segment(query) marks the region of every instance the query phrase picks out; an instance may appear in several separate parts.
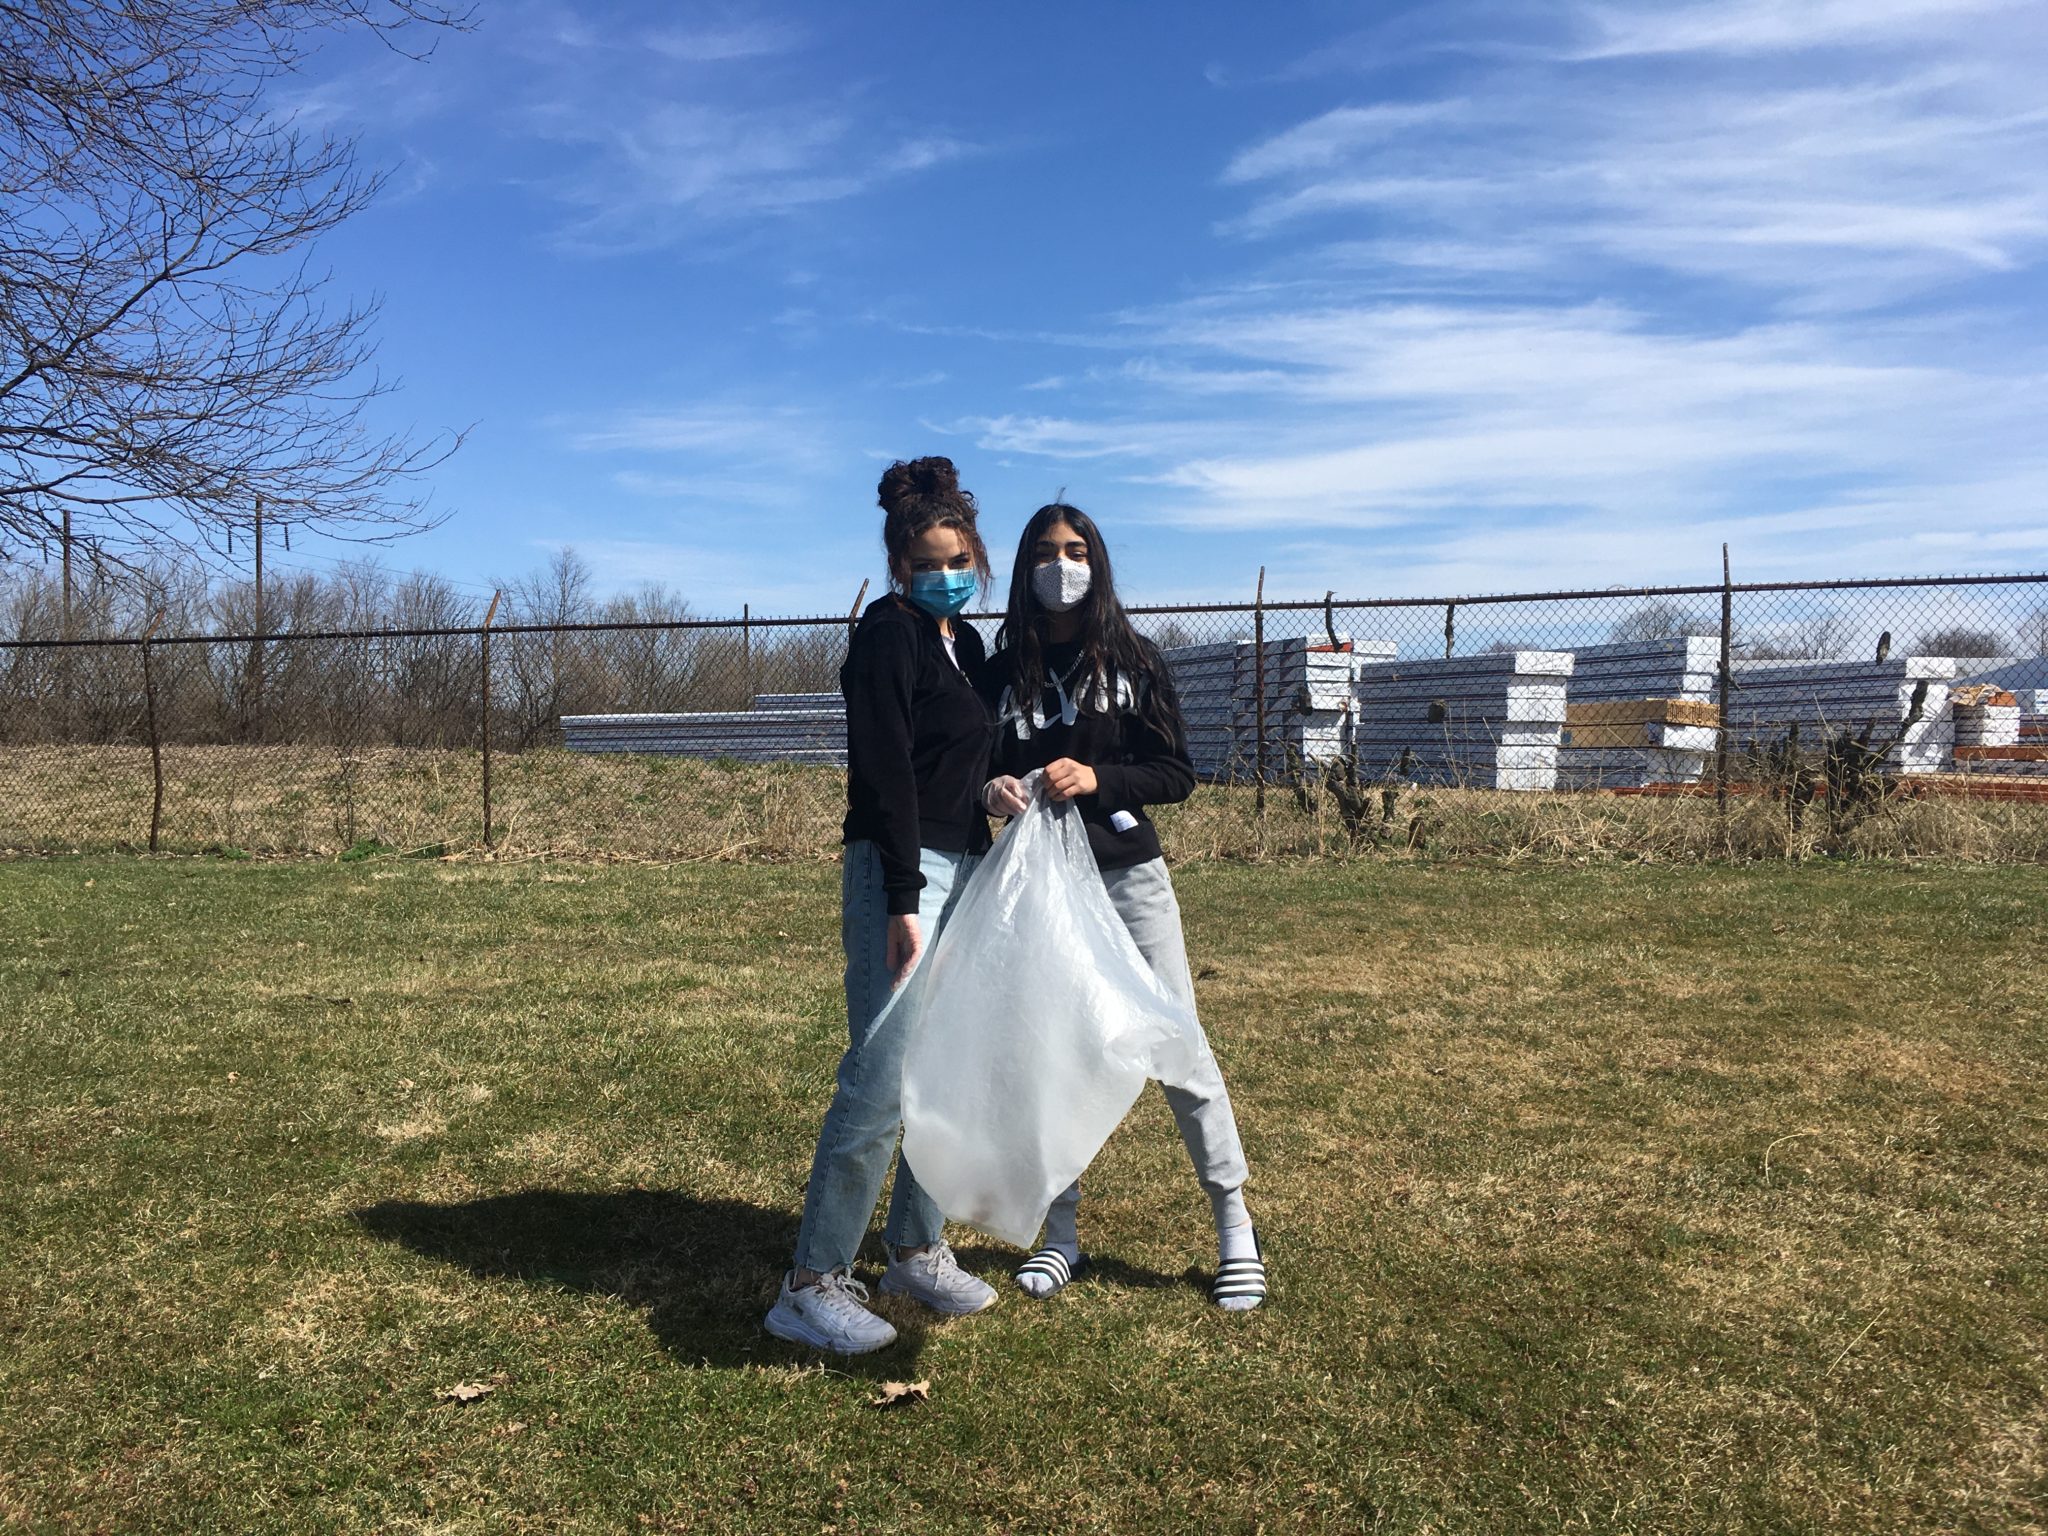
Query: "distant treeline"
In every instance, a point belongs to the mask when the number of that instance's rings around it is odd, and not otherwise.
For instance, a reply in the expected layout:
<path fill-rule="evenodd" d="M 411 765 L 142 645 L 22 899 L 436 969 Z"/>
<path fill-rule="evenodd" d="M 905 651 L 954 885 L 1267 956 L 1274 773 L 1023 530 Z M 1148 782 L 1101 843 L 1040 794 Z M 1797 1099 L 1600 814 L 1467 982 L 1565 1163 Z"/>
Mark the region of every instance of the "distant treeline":
<path fill-rule="evenodd" d="M 489 601 L 429 573 L 396 574 L 367 562 L 323 575 L 294 571 L 265 580 L 260 616 L 255 585 L 170 566 L 75 580 L 67 632 L 74 638 L 137 637 L 160 615 L 148 658 L 161 739 L 170 744 L 261 742 L 446 748 L 481 744 L 484 724 L 483 647 L 476 635 L 320 640 L 292 637 L 338 631 L 471 629 L 482 624 Z M 493 743 L 515 749 L 556 742 L 562 714 L 747 708 L 756 693 L 834 691 L 846 631 L 826 625 L 802 628 L 662 629 L 491 635 L 490 717 Z M 0 743 L 147 740 L 142 650 L 134 646 L 34 647 L 0 653 Z M 658 583 L 602 599 L 594 594 L 590 569 L 571 549 L 538 570 L 506 580 L 493 626 L 672 623 L 693 617 L 683 596 Z M 10 641 L 55 641 L 67 636 L 61 579 L 53 568 L 0 566 L 0 625 Z M 180 636 L 275 635 L 266 641 L 185 641 Z"/>

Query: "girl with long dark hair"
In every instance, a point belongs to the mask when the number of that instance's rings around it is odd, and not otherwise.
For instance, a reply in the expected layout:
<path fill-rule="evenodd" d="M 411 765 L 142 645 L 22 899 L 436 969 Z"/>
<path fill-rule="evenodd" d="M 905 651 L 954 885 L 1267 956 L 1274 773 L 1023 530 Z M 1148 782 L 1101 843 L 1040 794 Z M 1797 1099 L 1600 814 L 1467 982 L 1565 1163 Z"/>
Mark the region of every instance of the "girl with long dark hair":
<path fill-rule="evenodd" d="M 843 829 L 842 923 L 849 1041 L 816 1148 L 794 1260 L 764 1326 L 777 1336 L 840 1354 L 864 1353 L 893 1343 L 896 1329 L 864 1306 L 868 1291 L 851 1273 L 901 1132 L 902 1019 L 883 1017 L 885 1003 L 944 925 L 990 837 L 980 801 L 988 752 L 988 716 L 975 685 L 985 661 L 978 632 L 954 618 L 991 576 L 972 496 L 961 488 L 951 460 L 929 457 L 890 465 L 878 487 L 892 589 L 864 611 L 840 674 L 847 712 L 848 810 Z M 880 1285 L 950 1315 L 978 1312 L 996 1299 L 989 1285 L 959 1268 L 943 1235 L 943 1216 L 899 1158 L 884 1238 L 888 1257 Z"/>
<path fill-rule="evenodd" d="M 1146 806 L 1186 800 L 1196 783 L 1173 683 L 1156 647 L 1136 633 L 1116 595 L 1109 553 L 1096 523 L 1077 507 L 1059 501 L 1039 509 L 1023 531 L 1013 568 L 1006 618 L 982 685 L 996 718 L 990 777 L 982 802 L 991 815 L 1016 816 L 1028 807 L 1019 779 L 1042 768 L 1045 793 L 1077 803 L 1110 899 L 1160 982 L 1193 1009 L 1195 1000 L 1176 896 Z M 1220 1257 L 1212 1298 L 1228 1311 L 1250 1310 L 1268 1289 L 1263 1257 L 1242 1192 L 1248 1171 L 1224 1080 L 1204 1045 L 1205 1070 L 1191 1085 L 1164 1089 L 1201 1184 L 1213 1203 Z M 1048 1211 L 1043 1243 L 1016 1271 L 1018 1285 L 1041 1299 L 1059 1291 L 1083 1267 L 1076 1220 L 1081 1185 L 1077 1180 Z"/>

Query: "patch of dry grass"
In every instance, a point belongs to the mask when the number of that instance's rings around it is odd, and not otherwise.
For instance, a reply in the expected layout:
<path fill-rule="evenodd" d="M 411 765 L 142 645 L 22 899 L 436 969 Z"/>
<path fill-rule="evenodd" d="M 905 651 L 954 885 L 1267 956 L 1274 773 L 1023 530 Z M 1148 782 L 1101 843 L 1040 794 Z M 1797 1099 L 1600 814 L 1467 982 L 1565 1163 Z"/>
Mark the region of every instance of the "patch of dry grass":
<path fill-rule="evenodd" d="M 1304 806 L 1284 787 L 1273 788 L 1261 823 L 1251 787 L 1205 786 L 1187 804 L 1158 810 L 1162 835 L 1174 860 L 1276 858 L 1483 858 L 1513 862 L 1693 861 L 1811 856 L 1824 831 L 1818 812 L 1795 831 L 1778 802 L 1738 796 L 1725 824 L 1707 799 L 1404 788 L 1382 838 L 1358 848 L 1325 798 Z M 500 856 L 773 862 L 836 858 L 844 806 L 843 775 L 831 769 L 537 751 L 494 759 L 494 846 Z M 169 748 L 161 842 L 166 851 L 334 856 L 362 846 L 397 851 L 476 851 L 483 837 L 480 754 L 389 749 L 360 754 L 297 747 Z M 152 774 L 146 748 L 0 748 L 0 849 L 35 852 L 128 849 L 147 845 Z M 1940 799 L 1899 799 L 1856 827 L 1847 848 L 1858 856 L 2032 863 L 2048 861 L 2048 806 Z"/>

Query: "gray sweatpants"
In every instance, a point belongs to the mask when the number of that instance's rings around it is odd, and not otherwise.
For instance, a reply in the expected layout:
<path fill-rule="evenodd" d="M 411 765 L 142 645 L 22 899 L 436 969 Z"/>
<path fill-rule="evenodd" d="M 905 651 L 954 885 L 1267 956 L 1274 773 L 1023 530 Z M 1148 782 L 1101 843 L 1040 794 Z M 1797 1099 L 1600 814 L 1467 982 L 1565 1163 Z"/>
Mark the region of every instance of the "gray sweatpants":
<path fill-rule="evenodd" d="M 1205 1047 L 1203 1069 L 1187 1086 L 1162 1086 L 1202 1188 L 1209 1195 L 1220 1225 L 1237 1225 L 1246 1219 L 1240 1191 L 1249 1174 L 1226 1086 L 1212 1054 Z M 1178 902 L 1163 858 L 1102 874 L 1111 902 L 1161 983 L 1193 1010 L 1195 999 Z M 1075 1242 L 1075 1210 L 1081 1194 L 1078 1178 L 1053 1204 L 1047 1216 L 1046 1242 Z"/>

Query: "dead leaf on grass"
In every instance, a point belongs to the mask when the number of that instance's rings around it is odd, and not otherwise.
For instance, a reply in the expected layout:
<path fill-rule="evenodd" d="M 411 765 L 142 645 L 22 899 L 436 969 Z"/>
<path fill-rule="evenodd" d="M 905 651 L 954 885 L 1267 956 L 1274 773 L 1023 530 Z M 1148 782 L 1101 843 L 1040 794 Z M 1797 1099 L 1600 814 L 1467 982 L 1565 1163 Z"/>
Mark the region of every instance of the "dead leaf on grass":
<path fill-rule="evenodd" d="M 911 1383 L 888 1381 L 882 1384 L 879 1395 L 870 1399 L 870 1406 L 885 1409 L 906 1407 L 929 1400 L 931 1382 L 927 1379 Z"/>
<path fill-rule="evenodd" d="M 445 1388 L 436 1393 L 437 1401 L 466 1403 L 478 1400 L 494 1392 L 496 1387 L 488 1384 L 478 1383 L 459 1383 L 451 1387 Z"/>

